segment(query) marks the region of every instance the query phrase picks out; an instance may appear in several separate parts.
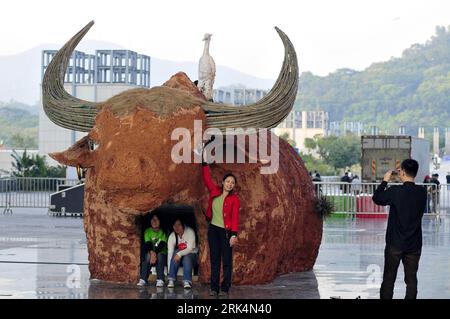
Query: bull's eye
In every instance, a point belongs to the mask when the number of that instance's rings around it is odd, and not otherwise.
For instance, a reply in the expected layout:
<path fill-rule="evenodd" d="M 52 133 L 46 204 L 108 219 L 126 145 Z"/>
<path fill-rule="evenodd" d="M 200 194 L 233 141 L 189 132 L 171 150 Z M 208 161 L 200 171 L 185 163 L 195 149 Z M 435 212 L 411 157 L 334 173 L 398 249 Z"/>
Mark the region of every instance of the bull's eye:
<path fill-rule="evenodd" d="M 88 143 L 90 151 L 95 151 L 97 149 L 98 145 L 98 144 L 93 141 L 94 140 L 89 139 Z"/>

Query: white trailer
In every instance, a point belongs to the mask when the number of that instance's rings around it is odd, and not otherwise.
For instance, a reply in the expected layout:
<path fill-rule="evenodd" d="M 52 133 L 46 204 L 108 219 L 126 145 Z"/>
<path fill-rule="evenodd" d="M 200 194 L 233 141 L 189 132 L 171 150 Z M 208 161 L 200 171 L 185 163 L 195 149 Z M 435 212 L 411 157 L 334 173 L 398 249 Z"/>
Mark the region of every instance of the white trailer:
<path fill-rule="evenodd" d="M 423 182 L 425 176 L 429 175 L 430 161 L 430 146 L 428 140 L 409 136 L 373 135 L 365 135 L 361 137 L 361 145 L 362 149 L 361 156 L 362 181 L 367 182 L 380 182 L 383 178 L 384 174 L 389 170 L 399 169 L 401 162 L 405 159 L 411 158 L 417 160 L 419 164 L 419 170 L 416 178 L 416 182 Z"/>

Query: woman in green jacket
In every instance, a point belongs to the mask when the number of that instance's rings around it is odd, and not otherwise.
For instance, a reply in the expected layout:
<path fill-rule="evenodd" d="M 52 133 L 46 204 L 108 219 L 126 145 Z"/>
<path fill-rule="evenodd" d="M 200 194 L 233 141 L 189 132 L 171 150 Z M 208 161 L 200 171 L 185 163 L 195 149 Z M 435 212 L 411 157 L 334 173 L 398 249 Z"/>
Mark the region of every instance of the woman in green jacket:
<path fill-rule="evenodd" d="M 160 228 L 161 224 L 158 215 L 153 214 L 151 221 L 151 227 L 147 228 L 144 233 L 145 249 L 145 257 L 141 265 L 141 277 L 138 283 L 138 286 L 144 286 L 147 282 L 150 270 L 152 266 L 156 266 L 157 277 L 156 286 L 159 287 L 164 287 L 164 270 L 167 260 L 167 234 Z"/>

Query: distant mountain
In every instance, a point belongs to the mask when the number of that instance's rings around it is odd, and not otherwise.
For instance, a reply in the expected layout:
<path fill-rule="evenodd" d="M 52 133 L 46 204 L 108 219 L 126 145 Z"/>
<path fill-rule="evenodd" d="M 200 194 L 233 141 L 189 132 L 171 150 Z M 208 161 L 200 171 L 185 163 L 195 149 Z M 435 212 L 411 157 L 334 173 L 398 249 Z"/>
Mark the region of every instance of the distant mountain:
<path fill-rule="evenodd" d="M 1 72 L 0 83 L 0 100 L 5 102 L 12 100 L 19 101 L 28 104 L 37 104 L 40 99 L 41 65 L 41 52 L 44 50 L 59 49 L 59 45 L 51 44 L 44 44 L 15 55 L 5 56 L 0 56 L 0 68 Z M 98 41 L 93 41 L 85 40 L 76 49 L 87 52 L 94 52 L 96 48 L 123 49 L 123 47 L 113 43 Z"/>
<path fill-rule="evenodd" d="M 434 35 L 425 44 L 414 44 L 403 52 L 401 57 L 392 58 L 385 62 L 374 63 L 364 70 L 359 71 L 343 68 L 323 77 L 307 72 L 300 74 L 299 89 L 295 108 L 305 110 L 323 109 L 329 112 L 331 121 L 361 121 L 367 126 L 376 125 L 382 129 L 406 126 L 408 133 L 415 133 L 418 126 L 431 127 L 435 126 L 450 127 L 450 28 L 437 27 Z M 41 45 L 23 53 L 10 56 L 0 56 L 0 101 L 19 101 L 36 107 L 29 107 L 13 102 L 14 106 L 28 111 L 32 114 L 36 114 L 40 94 L 39 87 L 41 75 L 41 51 L 45 49 L 58 49 L 58 45 Z M 197 62 L 176 62 L 152 57 L 151 70 L 151 86 L 160 85 L 178 71 L 185 71 L 191 79 L 195 81 L 197 73 Z M 275 80 L 262 79 L 219 65 L 217 69 L 215 87 L 242 84 L 248 87 L 270 89 Z M 118 44 L 96 41 L 83 41 L 77 49 L 90 53 L 100 48 L 124 49 Z"/>
<path fill-rule="evenodd" d="M 21 111 L 25 111 L 25 112 L 30 114 L 31 115 L 38 116 L 39 114 L 39 110 L 41 106 L 36 103 L 31 105 L 15 101 L 16 100 L 11 100 L 7 102 L 4 102 L 0 101 L 0 108 L 16 109 L 19 115 Z"/>
<path fill-rule="evenodd" d="M 38 123 L 38 115 L 30 112 L 30 111 L 26 109 L 31 107 L 19 105 L 14 102 L 10 103 L 0 103 L 0 148 L 2 144 L 8 147 L 20 147 L 37 148 Z"/>
<path fill-rule="evenodd" d="M 317 76 L 307 71 L 300 76 L 299 89 L 295 108 L 311 110 L 320 109 L 328 111 L 330 115 L 330 121 L 360 121 L 368 125 L 376 125 L 382 129 L 394 128 L 405 125 L 408 134 L 417 133 L 417 127 L 422 126 L 428 128 L 436 126 L 443 127 L 450 127 L 450 28 L 437 27 L 435 35 L 424 44 L 414 44 L 403 52 L 401 57 L 393 58 L 386 62 L 374 63 L 363 71 L 356 71 L 349 69 L 341 69 L 324 77 Z"/>
<path fill-rule="evenodd" d="M 151 86 L 161 85 L 177 72 L 182 71 L 186 73 L 190 78 L 193 81 L 197 79 L 198 71 L 198 62 L 177 62 L 155 58 L 152 57 L 151 64 Z M 216 76 L 214 84 L 215 88 L 232 85 L 241 84 L 250 88 L 271 89 L 276 80 L 272 79 L 264 79 L 255 77 L 225 66 L 217 65 L 216 68 Z"/>
<path fill-rule="evenodd" d="M 60 45 L 50 44 L 35 47 L 19 54 L 7 56 L 0 56 L 0 68 L 1 72 L 0 83 L 0 101 L 7 101 L 14 100 L 29 104 L 37 104 L 40 98 L 41 66 L 41 51 L 48 49 L 59 49 Z M 152 86 L 160 85 L 170 78 L 170 76 L 180 71 L 186 72 L 191 79 L 195 80 L 197 76 L 197 62 L 177 62 L 156 58 L 147 53 L 144 53 L 151 56 L 151 76 L 150 81 Z M 248 87 L 252 87 L 264 89 L 270 89 L 276 80 L 270 79 L 261 79 L 238 71 L 227 67 L 218 65 L 216 74 L 215 87 L 226 86 L 234 84 L 242 84 Z M 77 49 L 89 53 L 93 53 L 97 49 L 125 49 L 122 46 L 112 43 L 100 41 L 87 40 L 81 42 Z"/>

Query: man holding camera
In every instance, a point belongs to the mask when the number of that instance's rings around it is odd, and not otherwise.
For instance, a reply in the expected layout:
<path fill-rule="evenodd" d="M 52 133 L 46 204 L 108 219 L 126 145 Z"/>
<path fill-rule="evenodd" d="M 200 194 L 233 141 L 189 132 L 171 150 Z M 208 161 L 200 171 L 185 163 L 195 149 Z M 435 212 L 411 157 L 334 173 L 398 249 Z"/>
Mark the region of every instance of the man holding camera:
<path fill-rule="evenodd" d="M 372 198 L 375 204 L 384 206 L 389 205 L 390 209 L 386 234 L 385 261 L 382 285 L 380 291 L 380 299 L 392 299 L 393 295 L 394 286 L 400 261 L 402 261 L 404 268 L 406 288 L 406 294 L 405 299 L 416 299 L 417 295 L 417 274 L 422 245 L 422 217 L 425 210 L 427 198 L 426 190 L 421 186 L 415 185 L 414 180 L 418 172 L 419 166 L 418 161 L 411 159 L 406 159 L 401 163 L 401 167 L 399 171 L 389 171 L 385 174 L 382 182 L 376 190 Z M 393 177 L 393 175 L 397 175 L 403 183 L 403 185 L 398 185 L 387 188 L 388 183 Z"/>

